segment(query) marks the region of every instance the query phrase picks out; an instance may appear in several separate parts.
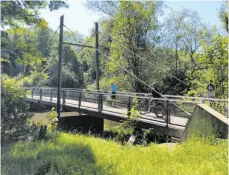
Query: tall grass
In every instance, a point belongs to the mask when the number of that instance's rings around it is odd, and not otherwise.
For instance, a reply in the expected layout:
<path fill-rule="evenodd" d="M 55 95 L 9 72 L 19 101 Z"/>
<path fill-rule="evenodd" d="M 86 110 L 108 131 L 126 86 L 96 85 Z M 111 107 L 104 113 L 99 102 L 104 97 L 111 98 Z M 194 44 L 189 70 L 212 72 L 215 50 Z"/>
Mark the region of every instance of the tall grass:
<path fill-rule="evenodd" d="M 24 175 L 28 174 L 31 175 L 35 174 L 40 175 L 44 174 L 83 175 L 92 175 L 96 174 L 101 175 L 165 175 L 196 175 L 224 175 L 228 174 L 228 144 L 227 140 L 219 141 L 217 142 L 210 139 L 200 139 L 194 138 L 192 139 L 172 147 L 165 145 L 159 145 L 153 144 L 147 147 L 139 146 L 129 147 L 121 145 L 115 142 L 89 136 L 61 133 L 47 141 L 37 142 L 28 141 L 26 142 L 21 142 L 6 148 L 2 148 L 2 175 Z"/>

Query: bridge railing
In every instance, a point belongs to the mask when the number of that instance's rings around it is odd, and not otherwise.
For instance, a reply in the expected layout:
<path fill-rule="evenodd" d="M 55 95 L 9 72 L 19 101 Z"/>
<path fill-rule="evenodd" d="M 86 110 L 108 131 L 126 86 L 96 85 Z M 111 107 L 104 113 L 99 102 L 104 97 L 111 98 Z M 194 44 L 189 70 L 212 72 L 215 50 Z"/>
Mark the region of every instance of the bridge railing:
<path fill-rule="evenodd" d="M 203 97 L 195 97 L 187 96 L 171 95 L 166 95 L 166 94 L 162 96 L 164 96 L 168 98 L 177 99 L 190 100 L 201 103 L 207 100 L 207 101 L 210 100 L 224 102 L 228 102 L 228 100 L 224 99 L 209 98 Z M 62 88 L 62 90 L 66 91 L 70 91 L 87 92 L 97 92 L 104 93 L 108 93 L 111 91 L 101 90 L 94 90 L 88 89 L 72 88 Z M 151 94 L 149 93 L 144 93 L 128 92 L 117 91 L 117 95 L 118 94 L 122 95 L 120 94 L 135 96 L 151 96 Z M 49 90 L 47 89 L 57 90 L 57 88 L 55 87 L 29 87 L 26 89 L 42 89 Z"/>
<path fill-rule="evenodd" d="M 171 124 L 181 126 L 185 126 L 185 122 L 181 123 L 182 124 L 177 124 L 176 120 L 183 117 L 184 121 L 189 119 L 189 115 L 183 111 L 179 109 L 177 105 L 183 105 L 183 107 L 189 108 L 190 114 L 194 108 L 195 103 L 191 101 L 180 100 L 174 99 L 169 99 L 169 100 L 158 98 L 153 98 L 148 96 L 136 95 L 135 96 L 127 94 L 116 94 L 115 99 L 111 99 L 111 93 L 107 92 L 88 91 L 86 90 L 62 89 L 61 94 L 61 105 L 67 105 L 85 109 L 92 110 L 99 112 L 106 113 L 118 114 L 123 116 L 128 117 L 132 116 L 131 112 L 131 108 L 135 107 L 135 110 L 139 111 L 141 118 L 145 120 L 154 121 L 161 123 L 165 123 L 167 125 Z M 48 101 L 53 103 L 57 103 L 57 88 L 30 88 L 30 96 L 34 99 Z M 159 110 L 157 107 L 157 105 L 151 108 L 154 110 L 148 110 L 149 106 L 149 101 L 154 104 L 158 103 L 163 105 Z M 164 113 L 163 117 L 157 117 L 156 113 L 160 115 L 161 110 Z M 138 99 L 136 104 L 134 98 Z"/>
<path fill-rule="evenodd" d="M 206 103 L 210 100 L 206 98 L 201 98 L 202 101 L 200 102 L 200 98 L 196 98 L 196 100 L 191 100 L 191 98 L 187 98 L 174 96 L 167 96 L 168 100 L 160 98 L 152 98 L 150 95 L 148 96 L 140 94 L 116 94 L 115 99 L 111 99 L 111 93 L 109 92 L 93 91 L 89 90 L 67 89 L 62 89 L 61 94 L 61 105 L 68 105 L 80 108 L 85 108 L 99 112 L 117 114 L 129 117 L 131 116 L 131 108 L 135 107 L 139 112 L 142 119 L 164 123 L 167 125 L 171 124 L 181 126 L 185 126 L 186 121 L 189 120 L 189 115 L 185 112 L 192 113 L 196 104 L 198 103 Z M 29 88 L 30 96 L 34 99 L 49 101 L 53 103 L 57 102 L 57 88 Z M 150 105 L 155 104 L 162 104 L 162 105 L 159 110 L 157 105 L 149 109 L 149 101 L 151 101 Z M 213 101 L 215 102 L 228 104 L 227 101 L 221 99 L 217 100 Z M 156 114 L 160 113 L 164 112 L 164 116 L 160 118 Z M 181 120 L 185 122 L 175 122 L 179 119 L 183 118 Z M 138 99 L 137 100 L 137 104 L 135 103 L 134 98 Z"/>

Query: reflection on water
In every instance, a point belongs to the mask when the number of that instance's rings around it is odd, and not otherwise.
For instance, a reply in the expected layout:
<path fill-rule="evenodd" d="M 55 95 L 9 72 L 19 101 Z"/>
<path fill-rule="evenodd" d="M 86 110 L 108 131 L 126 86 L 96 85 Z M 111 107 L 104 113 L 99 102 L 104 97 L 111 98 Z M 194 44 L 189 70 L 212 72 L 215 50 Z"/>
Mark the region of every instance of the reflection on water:
<path fill-rule="evenodd" d="M 48 111 L 44 112 L 33 112 L 32 111 L 33 115 L 29 120 L 31 122 L 39 123 L 44 125 L 48 125 L 49 123 L 48 116 L 47 118 L 48 114 Z"/>

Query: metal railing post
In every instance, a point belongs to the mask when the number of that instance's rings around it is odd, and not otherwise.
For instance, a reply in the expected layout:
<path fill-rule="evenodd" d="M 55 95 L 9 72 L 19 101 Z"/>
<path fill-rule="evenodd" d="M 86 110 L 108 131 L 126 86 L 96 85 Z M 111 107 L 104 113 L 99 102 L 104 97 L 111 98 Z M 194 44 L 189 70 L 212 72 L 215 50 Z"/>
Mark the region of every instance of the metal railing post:
<path fill-rule="evenodd" d="M 50 98 L 50 102 L 52 102 L 52 91 L 51 89 Z"/>
<path fill-rule="evenodd" d="M 131 97 L 128 97 L 128 102 L 127 109 L 127 113 L 128 119 L 130 117 L 131 113 Z"/>
<path fill-rule="evenodd" d="M 98 112 L 101 112 L 101 94 L 98 94 L 97 99 L 98 97 Z"/>
<path fill-rule="evenodd" d="M 79 94 L 79 101 L 78 103 L 79 109 L 81 105 L 82 93 L 81 91 Z"/>
<path fill-rule="evenodd" d="M 101 112 L 103 109 L 103 94 L 101 94 Z"/>
<path fill-rule="evenodd" d="M 166 141 L 168 144 L 169 136 L 169 130 L 168 126 L 170 122 L 169 109 L 169 102 L 170 101 L 166 100 L 166 122 L 165 120 L 166 124 Z"/>
<path fill-rule="evenodd" d="M 42 89 L 40 89 L 40 100 L 42 100 Z"/>
<path fill-rule="evenodd" d="M 170 123 L 169 111 L 168 107 L 169 109 L 169 102 L 170 101 L 166 100 L 166 122 L 165 120 L 166 124 L 167 128 L 169 123 Z"/>
<path fill-rule="evenodd" d="M 66 94 L 65 96 L 65 91 L 63 91 L 63 98 L 62 105 L 65 105 L 65 98 Z"/>
<path fill-rule="evenodd" d="M 31 96 L 33 100 L 33 87 L 31 90 Z"/>

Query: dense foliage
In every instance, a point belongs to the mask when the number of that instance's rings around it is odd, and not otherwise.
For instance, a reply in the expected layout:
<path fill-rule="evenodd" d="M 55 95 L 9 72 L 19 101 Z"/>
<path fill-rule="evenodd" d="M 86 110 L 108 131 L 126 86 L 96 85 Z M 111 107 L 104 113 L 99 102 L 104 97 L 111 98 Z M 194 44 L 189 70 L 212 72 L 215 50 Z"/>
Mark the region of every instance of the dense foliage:
<path fill-rule="evenodd" d="M 198 14 L 187 9 L 177 12 L 172 12 L 162 23 L 158 18 L 163 15 L 164 6 L 162 2 L 156 1 L 87 1 L 86 6 L 90 9 L 101 13 L 102 17 L 99 22 L 99 36 L 100 50 L 105 54 L 100 54 L 100 89 L 109 90 L 111 83 L 115 83 L 120 91 L 148 92 L 147 88 L 133 76 L 135 76 L 149 85 L 157 84 L 161 92 L 168 94 L 204 96 L 206 92 L 206 86 L 211 80 L 216 86 L 216 98 L 227 98 L 228 94 L 228 32 L 228 5 L 223 3 L 219 16 L 226 31 L 222 32 L 215 26 L 206 25 L 201 19 Z M 9 174 L 132 174 L 227 174 L 227 141 L 217 142 L 210 140 L 191 140 L 180 145 L 172 150 L 154 145 L 145 148 L 141 147 L 126 148 L 114 142 L 97 139 L 90 137 L 62 134 L 58 137 L 54 137 L 47 142 L 23 142 L 3 148 L 2 163 L 2 174 Z M 3 145 L 27 138 L 29 132 L 28 117 L 29 119 L 28 107 L 23 97 L 26 93 L 21 87 L 40 86 L 57 87 L 58 59 L 58 35 L 39 14 L 39 10 L 48 7 L 52 10 L 68 6 L 66 2 L 49 0 L 41 1 L 14 0 L 1 2 L 1 60 L 2 72 L 1 91 L 1 140 Z M 64 46 L 62 77 L 62 88 L 95 88 L 95 50 L 90 48 L 81 49 L 74 46 Z M 84 40 L 88 40 L 87 45 L 95 45 L 95 34 L 93 29 L 89 38 L 76 33 L 64 30 L 64 41 L 84 44 Z M 120 133 L 133 132 L 134 123 L 125 122 L 123 126 L 117 128 Z M 132 116 L 138 116 L 138 110 L 132 109 Z M 55 111 L 50 113 L 52 119 L 56 117 Z M 56 124 L 54 120 L 51 127 L 55 128 Z"/>
<path fill-rule="evenodd" d="M 196 56 L 196 60 L 195 67 L 191 70 L 188 71 L 189 75 L 192 86 L 193 87 L 200 92 L 204 92 L 206 88 L 206 84 L 211 80 L 213 81 L 216 86 L 216 96 L 219 98 L 225 98 L 225 100 L 228 96 L 228 39 L 225 35 L 225 37 L 218 34 L 214 34 L 209 42 L 206 43 L 202 41 L 201 46 L 202 44 L 203 54 L 197 54 Z"/>
<path fill-rule="evenodd" d="M 211 79 L 216 86 L 216 97 L 221 98 L 226 98 L 228 93 L 227 88 L 227 68 L 228 64 L 227 53 L 227 36 L 223 33 L 213 26 L 208 26 L 202 21 L 197 12 L 195 12 L 185 9 L 179 12 L 173 12 L 162 22 L 157 21 L 163 10 L 163 3 L 159 2 L 137 1 L 139 2 L 112 2 L 104 1 L 86 2 L 87 7 L 104 15 L 100 23 L 101 32 L 101 49 L 110 59 L 101 55 L 101 75 L 100 83 L 102 89 L 109 89 L 111 82 L 117 84 L 120 90 L 125 90 L 141 92 L 147 92 L 146 87 L 130 74 L 132 74 L 150 85 L 155 83 L 159 85 L 161 92 L 168 94 L 177 94 L 182 95 L 187 94 L 199 96 L 206 96 L 206 87 Z M 85 60 L 93 67 L 94 52 L 86 50 L 80 55 L 81 59 Z M 225 12 L 227 7 L 224 3 L 220 15 L 223 24 L 226 23 L 228 18 Z M 175 77 L 179 78 L 181 81 L 177 80 Z M 222 65 L 221 69 L 219 65 Z M 122 66 L 125 70 L 119 66 Z"/>
<path fill-rule="evenodd" d="M 99 36 L 100 50 L 105 54 L 100 54 L 100 89 L 109 90 L 111 83 L 115 83 L 120 91 L 127 91 L 148 92 L 149 89 L 145 87 L 143 83 L 139 82 L 134 75 L 149 85 L 158 84 L 159 90 L 166 94 L 188 95 L 202 96 L 206 95 L 206 85 L 212 80 L 216 87 L 216 97 L 221 98 L 227 98 L 228 94 L 228 61 L 227 54 L 228 50 L 227 46 L 228 40 L 227 36 L 214 26 L 207 26 L 201 19 L 198 14 L 187 9 L 177 12 L 173 12 L 161 22 L 158 19 L 162 14 L 164 7 L 163 2 L 141 1 L 137 1 L 133 2 L 129 1 L 87 1 L 86 6 L 90 9 L 101 13 L 102 17 L 99 23 Z M 1 17 L 2 26 L 1 59 L 3 77 L 2 82 L 2 89 L 4 93 L 2 103 L 2 111 L 3 115 L 2 122 L 2 133 L 10 133 L 12 128 L 7 117 L 14 118 L 13 123 L 23 123 L 17 129 L 26 125 L 26 107 L 24 102 L 19 99 L 20 93 L 14 93 L 15 89 L 9 86 L 17 85 L 17 89 L 23 86 L 45 86 L 56 87 L 58 78 L 58 59 L 59 49 L 58 32 L 54 35 L 55 31 L 51 30 L 46 21 L 39 16 L 39 9 L 49 6 L 50 10 L 54 10 L 63 7 L 68 7 L 65 2 L 57 1 L 5 1 L 1 3 L 2 14 Z M 95 88 L 95 50 L 90 48 L 81 48 L 73 46 L 64 46 L 62 73 L 62 87 L 69 88 Z M 89 38 L 82 36 L 76 32 L 64 30 L 64 41 L 83 44 L 88 39 L 87 45 L 94 45 L 95 41 L 95 34 L 93 29 Z M 228 16 L 226 12 L 228 5 L 223 3 L 219 16 L 227 33 Z M 17 122 L 20 117 L 21 122 Z M 7 109 L 14 109 L 11 111 Z"/>
<path fill-rule="evenodd" d="M 1 71 L 2 75 L 1 80 L 1 141 L 2 145 L 9 144 L 13 142 L 28 138 L 29 131 L 31 129 L 28 122 L 30 115 L 28 111 L 29 107 L 24 98 L 26 92 L 21 88 L 24 86 L 36 86 L 41 85 L 43 81 L 48 77 L 44 69 L 47 58 L 51 49 L 48 45 L 46 36 L 51 35 L 50 31 L 47 27 L 47 22 L 39 17 L 38 9 L 44 8 L 48 5 L 51 10 L 57 9 L 61 7 L 67 7 L 66 3 L 53 1 L 21 1 L 15 0 L 13 1 L 5 1 L 1 2 L 1 26 L 3 30 L 1 30 Z"/>
<path fill-rule="evenodd" d="M 172 12 L 162 23 L 158 19 L 162 14 L 164 7 L 162 2 L 141 1 L 131 2 L 118 1 L 114 2 L 108 1 L 87 1 L 86 6 L 90 9 L 99 12 L 103 15 L 99 23 L 100 33 L 99 37 L 100 49 L 108 58 L 100 53 L 100 88 L 108 90 L 112 82 L 118 85 L 118 90 L 145 92 L 149 90 L 133 76 L 135 76 L 139 78 L 149 85 L 158 84 L 162 93 L 169 94 L 180 94 L 178 95 L 190 94 L 198 96 L 202 94 L 206 94 L 206 86 L 211 79 L 216 86 L 216 97 L 221 98 L 226 98 L 228 93 L 227 86 L 227 68 L 228 63 L 227 54 L 227 37 L 214 26 L 207 26 L 201 19 L 197 13 L 186 9 L 179 12 Z M 56 9 L 60 7 L 66 7 L 65 3 L 50 1 L 38 1 L 34 2 L 20 1 L 13 1 L 2 3 L 3 12 L 2 22 L 4 26 L 10 25 L 11 27 L 2 32 L 2 56 L 1 60 L 3 73 L 12 76 L 18 76 L 25 80 L 23 86 L 57 86 L 58 50 L 58 35 L 53 36 L 54 31 L 39 17 L 38 9 L 43 8 L 49 4 L 50 9 Z M 62 72 L 63 70 L 62 86 L 70 88 L 95 88 L 95 50 L 90 48 L 84 48 L 78 53 L 80 47 L 70 46 L 65 46 L 64 51 Z M 64 40 L 71 42 L 82 43 L 89 38 L 64 30 Z M 228 18 L 225 12 L 227 5 L 223 4 L 219 16 L 223 24 L 227 23 Z M 12 22 L 12 15 L 7 15 L 13 7 L 18 7 L 18 11 L 13 12 L 18 16 L 15 21 L 15 26 Z M 95 41 L 95 34 L 92 30 L 91 38 L 87 44 L 94 45 Z M 24 17 L 25 12 L 34 15 Z M 23 23 L 28 25 L 17 25 Z M 22 8 L 23 4 L 27 8 Z M 181 81 L 177 80 L 175 77 L 179 78 Z"/>
<path fill-rule="evenodd" d="M 51 11 L 57 9 L 61 7 L 68 7 L 68 6 L 65 1 L 42 0 L 32 1 L 18 0 L 14 0 L 12 1 L 5 1 L 1 2 L 1 23 L 2 27 L 4 27 L 8 25 L 11 26 L 22 26 L 22 24 L 29 24 L 27 25 L 36 24 L 40 24 L 44 23 L 48 24 L 40 17 L 39 16 L 39 9 L 45 8 L 47 5 Z"/>
<path fill-rule="evenodd" d="M 31 116 L 28 112 L 28 105 L 23 98 L 25 92 L 20 89 L 20 84 L 18 84 L 16 79 L 9 79 L 9 77 L 5 76 L 2 77 L 1 102 L 1 141 L 2 145 L 9 144 L 17 141 L 26 139 L 28 136 L 29 128 L 28 121 L 27 119 Z"/>

